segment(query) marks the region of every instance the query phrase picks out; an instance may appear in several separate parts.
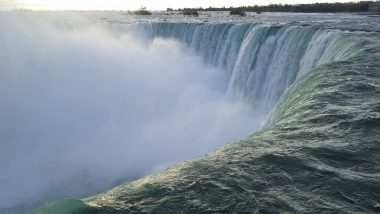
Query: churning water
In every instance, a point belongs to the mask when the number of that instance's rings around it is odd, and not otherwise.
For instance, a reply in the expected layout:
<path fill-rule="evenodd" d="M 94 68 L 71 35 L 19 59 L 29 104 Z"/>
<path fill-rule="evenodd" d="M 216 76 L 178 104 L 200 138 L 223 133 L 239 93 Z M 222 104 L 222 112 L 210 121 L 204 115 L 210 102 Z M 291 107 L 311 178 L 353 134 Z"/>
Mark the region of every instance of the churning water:
<path fill-rule="evenodd" d="M 242 162 L 247 158 L 246 152 L 257 153 L 263 148 L 273 150 L 272 157 L 253 155 L 257 160 L 252 165 L 263 163 L 267 167 L 283 164 L 288 167 L 297 165 L 296 160 L 276 156 L 276 152 L 283 152 L 291 147 L 287 139 L 299 140 L 320 132 L 316 130 L 297 136 L 301 131 L 308 132 L 309 127 L 297 128 L 289 123 L 302 115 L 314 115 L 316 121 L 327 122 L 316 113 L 329 114 L 322 109 L 324 104 L 313 101 L 312 97 L 331 87 L 344 87 L 339 75 L 350 70 L 332 72 L 328 65 L 345 67 L 344 61 L 357 64 L 357 57 L 367 56 L 370 47 L 376 49 L 378 44 L 371 44 L 379 35 L 366 26 L 361 27 L 371 32 L 363 32 L 356 26 L 352 28 L 358 32 L 343 32 L 347 26 L 344 22 L 346 17 L 334 21 L 335 27 L 328 23 L 323 28 L 320 24 L 288 23 L 233 21 L 199 23 L 196 19 L 179 22 L 166 22 L 159 19 L 123 22 L 123 18 L 113 14 L 89 13 L 77 18 L 67 18 L 68 13 L 55 15 L 47 13 L 10 13 L 1 14 L 0 49 L 0 156 L 1 176 L 0 212 L 24 212 L 49 201 L 69 197 L 83 197 L 97 193 L 127 180 L 133 180 L 163 169 L 175 163 L 191 159 L 212 151 L 225 144 L 244 137 L 258 129 L 266 122 L 262 132 L 282 123 L 285 128 L 278 140 L 275 132 L 265 139 L 277 145 L 272 148 L 260 147 L 263 142 L 258 142 L 235 156 L 227 153 L 220 163 L 228 160 Z M 277 178 L 291 173 L 285 170 L 285 174 L 273 173 L 273 183 L 284 179 Z M 348 118 L 332 115 L 327 121 L 341 119 L 348 123 Z M 251 173 L 263 177 L 268 167 Z M 328 101 L 345 102 L 343 98 L 331 98 L 324 94 Z M 251 211 L 259 209 L 256 201 L 246 208 Z M 324 75 L 329 76 L 331 83 L 321 83 Z M 343 110 L 330 106 L 338 116 Z M 375 63 L 378 52 L 374 51 L 371 63 Z M 378 93 L 377 79 L 371 86 Z M 229 178 L 234 182 L 245 184 L 238 178 Z M 329 74 L 319 74 L 317 70 L 328 70 Z M 355 94 L 342 90 L 347 98 Z M 370 99 L 367 104 L 371 106 L 379 104 Z M 267 120 L 281 96 L 281 101 Z M 378 110 L 374 109 L 373 116 L 377 119 Z M 283 95 L 284 91 L 296 82 L 294 86 Z M 321 142 L 327 139 L 314 139 L 313 142 Z M 327 155 L 319 150 L 314 154 Z M 319 148 L 330 149 L 332 145 Z M 331 154 L 334 158 L 345 158 Z M 228 173 L 221 169 L 217 173 Z M 97 204 L 109 203 L 101 200 Z M 375 158 L 368 163 L 376 163 Z"/>

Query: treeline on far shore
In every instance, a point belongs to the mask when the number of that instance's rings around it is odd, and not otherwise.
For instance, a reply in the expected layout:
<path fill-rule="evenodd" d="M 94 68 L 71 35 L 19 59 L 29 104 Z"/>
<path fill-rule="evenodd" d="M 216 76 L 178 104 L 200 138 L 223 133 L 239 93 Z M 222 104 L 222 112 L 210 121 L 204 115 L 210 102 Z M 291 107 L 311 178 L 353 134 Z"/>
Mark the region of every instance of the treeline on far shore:
<path fill-rule="evenodd" d="M 299 12 L 308 13 L 339 12 L 365 12 L 369 11 L 369 7 L 371 3 L 375 3 L 372 1 L 359 1 L 361 2 L 335 3 L 324 3 L 302 4 L 298 4 L 294 5 L 288 4 L 272 4 L 264 6 L 259 5 L 251 6 L 232 7 L 226 8 L 227 7 L 217 8 L 212 7 L 206 8 L 189 8 L 179 9 L 179 11 L 193 10 L 194 11 L 230 11 L 253 12 Z"/>

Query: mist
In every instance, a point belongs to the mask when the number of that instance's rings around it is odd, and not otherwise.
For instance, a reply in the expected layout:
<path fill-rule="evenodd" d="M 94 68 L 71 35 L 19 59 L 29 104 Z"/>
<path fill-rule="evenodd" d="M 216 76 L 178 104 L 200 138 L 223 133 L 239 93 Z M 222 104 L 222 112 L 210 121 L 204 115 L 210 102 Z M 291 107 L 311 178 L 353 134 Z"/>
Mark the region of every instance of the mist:
<path fill-rule="evenodd" d="M 260 121 L 255 120 L 251 107 L 242 101 L 229 101 L 225 95 L 229 79 L 224 72 L 205 64 L 200 57 L 196 56 L 184 46 L 176 41 L 165 39 L 155 39 L 151 41 L 144 41 L 132 34 L 119 34 L 98 26 L 91 26 L 75 29 L 62 29 L 46 20 L 32 20 L 10 14 L 1 14 L 0 21 L 0 186 L 0 211 L 13 207 L 35 207 L 50 201 L 67 197 L 85 197 L 105 190 L 121 182 L 127 182 L 164 169 L 173 164 L 194 158 L 247 135 L 259 126 Z"/>

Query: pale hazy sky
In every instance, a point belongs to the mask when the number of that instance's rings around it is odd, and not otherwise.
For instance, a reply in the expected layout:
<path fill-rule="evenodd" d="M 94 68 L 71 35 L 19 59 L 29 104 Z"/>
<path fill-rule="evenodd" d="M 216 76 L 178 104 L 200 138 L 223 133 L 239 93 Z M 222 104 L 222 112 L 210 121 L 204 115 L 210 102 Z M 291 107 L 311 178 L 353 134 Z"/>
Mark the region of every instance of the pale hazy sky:
<path fill-rule="evenodd" d="M 0 9 L 10 9 L 17 8 L 34 9 L 73 10 L 113 10 L 136 9 L 144 6 L 152 10 L 165 9 L 169 7 L 173 8 L 194 7 L 207 7 L 211 6 L 216 7 L 242 6 L 255 5 L 257 4 L 262 5 L 266 5 L 272 3 L 292 4 L 303 3 L 328 2 L 348 2 L 354 0 L 0 0 Z"/>

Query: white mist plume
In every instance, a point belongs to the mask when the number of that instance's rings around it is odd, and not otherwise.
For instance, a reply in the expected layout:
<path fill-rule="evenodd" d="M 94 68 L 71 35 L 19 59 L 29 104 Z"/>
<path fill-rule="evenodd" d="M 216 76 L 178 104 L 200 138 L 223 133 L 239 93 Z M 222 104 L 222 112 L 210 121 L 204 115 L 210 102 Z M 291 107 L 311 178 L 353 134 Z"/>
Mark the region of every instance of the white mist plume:
<path fill-rule="evenodd" d="M 178 43 L 170 40 L 156 39 L 152 42 L 145 42 L 128 35 L 117 35 L 100 28 L 89 28 L 81 30 L 60 30 L 49 24 L 36 22 L 27 22 L 23 19 L 11 19 L 5 15 L 1 15 L 0 24 L 0 158 L 0 209 L 30 203 L 34 200 L 39 205 L 47 201 L 67 197 L 81 197 L 101 191 L 123 180 L 137 178 L 168 164 L 192 158 L 211 151 L 227 142 L 238 139 L 248 134 L 258 124 L 253 121 L 251 109 L 243 103 L 232 103 L 224 98 L 227 81 L 222 72 L 203 64 L 201 59 L 190 54 Z"/>

